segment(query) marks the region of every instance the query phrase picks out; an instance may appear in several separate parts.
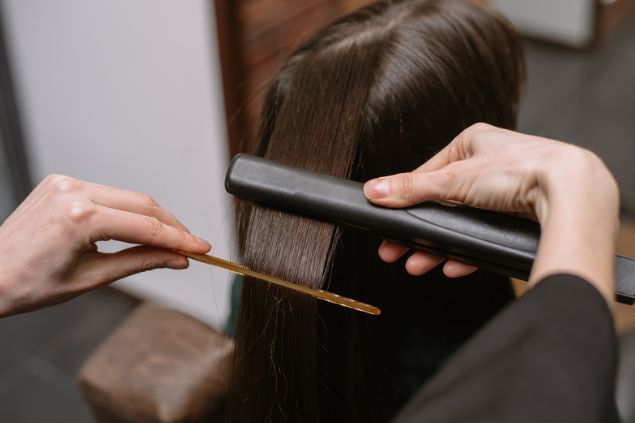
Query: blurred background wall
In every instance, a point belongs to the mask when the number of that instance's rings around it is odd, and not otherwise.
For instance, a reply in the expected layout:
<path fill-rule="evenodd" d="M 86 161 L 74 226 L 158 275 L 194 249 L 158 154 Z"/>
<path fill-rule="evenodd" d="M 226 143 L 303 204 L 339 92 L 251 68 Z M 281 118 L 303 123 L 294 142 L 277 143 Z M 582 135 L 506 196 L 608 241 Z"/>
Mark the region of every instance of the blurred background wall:
<path fill-rule="evenodd" d="M 213 8 L 204 0 L 176 1 L 166 0 L 58 0 L 54 2 L 34 0 L 3 0 L 4 20 L 33 179 L 38 181 L 49 173 L 60 173 L 86 180 L 152 194 L 159 202 L 180 217 L 190 230 L 210 240 L 216 247 L 215 254 L 230 257 L 232 212 L 222 184 L 228 156 L 224 114 Z M 116 285 L 124 290 L 177 307 L 220 326 L 227 312 L 227 273 L 194 264 L 185 272 L 158 271 L 135 276 Z"/>
<path fill-rule="evenodd" d="M 593 38 L 595 34 L 594 14 L 596 7 L 596 0 L 590 0 L 493 0 L 492 3 L 509 17 L 519 29 L 527 35 L 540 38 L 545 38 L 578 47 L 582 47 L 588 44 Z"/>

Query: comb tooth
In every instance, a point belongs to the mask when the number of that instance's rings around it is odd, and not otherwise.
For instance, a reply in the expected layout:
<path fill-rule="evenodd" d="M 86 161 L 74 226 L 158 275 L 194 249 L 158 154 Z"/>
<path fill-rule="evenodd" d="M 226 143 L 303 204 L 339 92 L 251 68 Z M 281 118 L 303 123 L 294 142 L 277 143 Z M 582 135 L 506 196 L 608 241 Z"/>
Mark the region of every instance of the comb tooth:
<path fill-rule="evenodd" d="M 254 271 L 242 265 L 223 259 L 209 255 L 205 255 L 190 253 L 182 251 L 176 251 L 177 253 L 194 260 L 224 269 L 237 274 L 253 277 L 294 291 L 309 295 L 321 300 L 372 315 L 380 315 L 381 310 L 374 306 L 364 303 L 326 291 L 318 289 L 314 289 L 289 282 L 273 276 Z"/>

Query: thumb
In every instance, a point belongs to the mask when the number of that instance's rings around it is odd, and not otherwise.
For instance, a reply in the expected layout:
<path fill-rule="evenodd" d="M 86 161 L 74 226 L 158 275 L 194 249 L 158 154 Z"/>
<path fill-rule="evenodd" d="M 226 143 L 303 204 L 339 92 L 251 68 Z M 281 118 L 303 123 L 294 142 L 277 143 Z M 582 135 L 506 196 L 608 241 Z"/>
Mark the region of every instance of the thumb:
<path fill-rule="evenodd" d="M 387 207 L 406 207 L 426 201 L 435 200 L 442 200 L 444 196 L 448 182 L 449 174 L 441 170 L 430 172 L 408 172 L 379 178 L 368 181 L 364 186 L 364 193 L 369 200 L 375 204 Z"/>
<path fill-rule="evenodd" d="M 153 247 L 141 246 L 136 246 L 114 253 L 91 253 L 93 257 L 87 260 L 82 267 L 84 267 L 82 278 L 85 282 L 91 285 L 84 288 L 90 289 L 109 284 L 117 280 L 139 273 L 150 270 L 162 268 L 179 269 L 186 269 L 189 265 L 187 258 L 170 250 Z"/>

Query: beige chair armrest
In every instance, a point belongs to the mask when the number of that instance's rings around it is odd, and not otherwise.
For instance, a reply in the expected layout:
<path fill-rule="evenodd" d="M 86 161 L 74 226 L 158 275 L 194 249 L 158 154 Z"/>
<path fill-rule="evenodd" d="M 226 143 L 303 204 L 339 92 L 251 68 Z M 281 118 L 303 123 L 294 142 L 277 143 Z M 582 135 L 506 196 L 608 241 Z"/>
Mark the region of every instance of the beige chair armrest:
<path fill-rule="evenodd" d="M 214 421 L 212 416 L 221 414 L 228 383 L 233 341 L 212 328 L 185 314 L 146 303 L 142 305 L 91 355 L 78 374 L 78 383 L 99 422 L 181 422 Z"/>

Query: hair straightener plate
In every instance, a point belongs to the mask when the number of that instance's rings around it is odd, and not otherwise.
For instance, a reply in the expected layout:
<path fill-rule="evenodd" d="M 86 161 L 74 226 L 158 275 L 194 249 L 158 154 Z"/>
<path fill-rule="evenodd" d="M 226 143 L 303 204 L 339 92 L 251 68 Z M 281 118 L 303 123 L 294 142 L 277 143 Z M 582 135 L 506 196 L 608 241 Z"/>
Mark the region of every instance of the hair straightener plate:
<path fill-rule="evenodd" d="M 244 154 L 240 154 L 234 157 L 228 169 L 225 182 L 226 191 L 237 197 L 259 203 L 263 205 L 354 228 L 371 232 L 382 238 L 403 244 L 419 250 L 454 259 L 503 275 L 527 280 L 534 261 L 540 235 L 540 226 L 535 222 L 503 214 L 462 206 L 443 205 L 435 202 L 427 202 L 410 208 L 392 209 L 373 205 L 364 196 L 362 183 L 334 177 L 284 165 L 260 157 Z M 620 302 L 632 305 L 635 300 L 635 260 L 616 255 L 616 298 Z"/>

